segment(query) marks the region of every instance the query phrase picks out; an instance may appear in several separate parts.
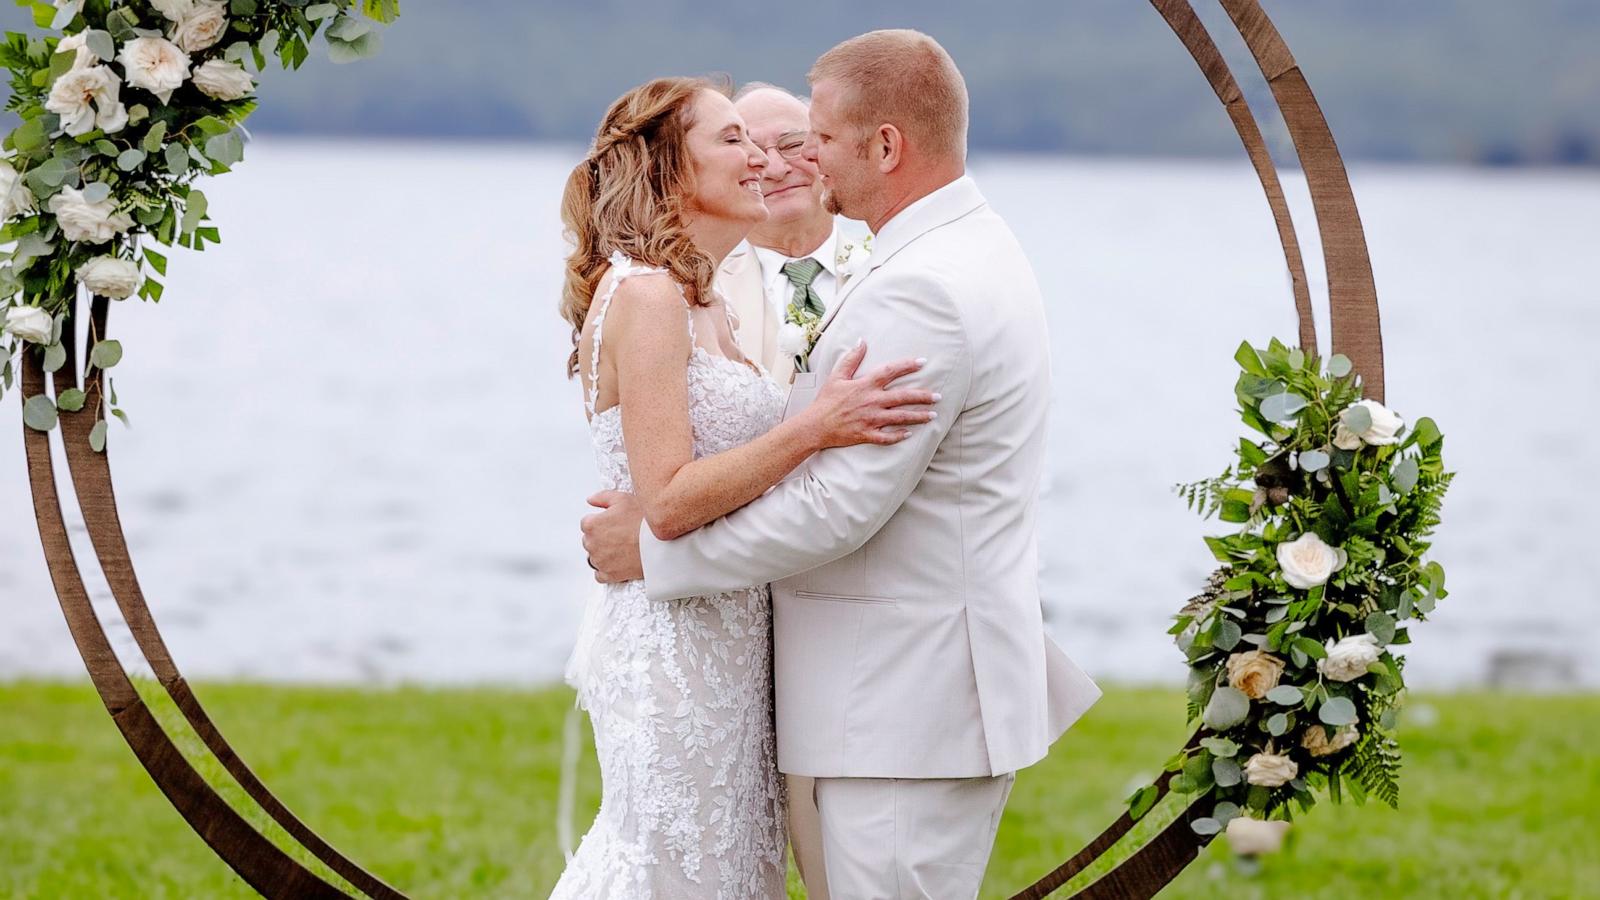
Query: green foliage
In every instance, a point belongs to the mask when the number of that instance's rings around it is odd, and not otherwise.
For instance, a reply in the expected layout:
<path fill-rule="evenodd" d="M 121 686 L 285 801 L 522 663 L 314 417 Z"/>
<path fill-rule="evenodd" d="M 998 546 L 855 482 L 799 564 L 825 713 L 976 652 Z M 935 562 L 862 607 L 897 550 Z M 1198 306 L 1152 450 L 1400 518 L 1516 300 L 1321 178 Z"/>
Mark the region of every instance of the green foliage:
<path fill-rule="evenodd" d="M 310 43 L 321 33 L 335 58 L 362 58 L 377 50 L 377 36 L 369 19 L 388 24 L 398 15 L 397 0 L 339 0 L 308 7 L 306 3 L 230 0 L 228 26 L 216 43 L 190 51 L 184 82 L 167 96 L 152 94 L 118 57 L 119 45 L 137 38 L 177 37 L 176 26 L 151 6 L 112 4 L 98 0 L 57 10 L 52 3 L 21 1 L 34 12 L 34 24 L 51 32 L 38 37 L 10 31 L 0 43 L 0 62 L 10 75 L 11 95 L 6 105 L 21 121 L 3 141 L 8 154 L 0 165 L 0 245 L 13 244 L 0 255 L 0 315 L 13 308 L 34 307 L 51 314 L 59 328 L 81 291 L 99 288 L 80 285 L 77 275 L 91 260 L 131 262 L 140 280 L 133 292 L 155 303 L 165 288 L 144 266 L 165 277 L 168 258 L 151 245 L 202 250 L 221 236 L 209 222 L 205 195 L 194 186 L 201 176 L 229 171 L 244 158 L 244 122 L 257 107 L 255 98 L 197 83 L 196 73 L 207 66 L 255 81 L 274 49 L 285 68 L 297 67 L 307 59 Z M 76 89 L 50 100 L 55 83 L 68 76 L 100 79 L 117 87 L 117 101 L 98 93 L 91 108 L 75 105 Z M 46 398 L 33 398 L 27 424 L 45 431 L 56 423 L 56 406 Z M 89 357 L 88 364 L 109 369 L 121 356 L 120 344 L 103 340 Z M 23 342 L 10 340 L 2 347 L 0 397 L 10 385 L 13 357 Z M 57 335 L 47 346 L 44 361 L 48 370 L 58 370 L 67 357 Z M 82 35 L 85 56 L 59 51 L 62 39 Z M 127 421 L 127 415 L 107 397 L 98 413 Z M 58 203 L 76 207 L 65 226 L 58 216 Z M 97 428 L 96 450 L 104 445 L 104 432 Z"/>
<path fill-rule="evenodd" d="M 1205 738 L 1182 758 L 1174 789 L 1208 793 L 1213 800 L 1250 809 L 1254 814 L 1288 817 L 1290 801 L 1307 810 L 1323 785 L 1331 798 L 1376 796 L 1392 805 L 1398 802 L 1398 746 L 1393 739 L 1393 712 L 1404 689 L 1401 661 L 1385 648 L 1409 642 L 1408 622 L 1425 618 L 1447 594 L 1443 568 L 1425 558 L 1452 475 L 1442 468 L 1443 437 L 1433 420 L 1421 418 L 1409 429 L 1390 409 L 1362 399 L 1361 382 L 1342 355 L 1326 361 L 1273 339 L 1264 349 L 1242 343 L 1233 357 L 1241 369 L 1234 391 L 1241 421 L 1258 435 L 1240 440 L 1231 466 L 1215 477 L 1176 487 L 1189 509 L 1237 526 L 1236 532 L 1204 538 L 1220 566 L 1203 594 L 1184 607 L 1170 629 L 1191 668 L 1187 695 L 1188 719 L 1202 728 Z M 1238 769 L 1259 753 L 1288 757 L 1297 774 L 1285 785 L 1251 785 Z M 1289 544 L 1309 555 L 1286 574 L 1279 552 Z M 1348 637 L 1353 643 L 1333 649 L 1341 664 L 1327 671 L 1331 647 Z M 1240 680 L 1253 665 L 1259 680 Z"/>

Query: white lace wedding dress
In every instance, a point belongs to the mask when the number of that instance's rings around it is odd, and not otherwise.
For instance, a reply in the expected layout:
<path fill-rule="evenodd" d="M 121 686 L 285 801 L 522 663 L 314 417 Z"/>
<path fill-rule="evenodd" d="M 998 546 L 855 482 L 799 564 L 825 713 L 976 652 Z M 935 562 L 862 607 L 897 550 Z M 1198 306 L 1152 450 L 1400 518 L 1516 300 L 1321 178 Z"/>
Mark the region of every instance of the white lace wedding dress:
<path fill-rule="evenodd" d="M 772 696 L 770 596 L 765 586 L 715 596 L 662 602 L 647 599 L 642 581 L 607 586 L 586 615 L 572 672 L 593 725 L 603 784 L 600 811 L 555 888 L 552 898 L 627 900 L 739 900 L 785 897 L 785 797 L 776 764 Z M 742 362 L 715 355 L 695 343 L 687 369 L 694 456 L 698 458 L 740 446 L 767 431 L 780 420 L 785 398 L 774 381 Z M 618 254 L 612 257 L 613 279 L 596 312 L 587 407 L 604 488 L 631 492 L 633 485 L 624 448 L 619 406 L 594 412 L 603 323 L 617 286 L 628 277 L 657 272 Z"/>

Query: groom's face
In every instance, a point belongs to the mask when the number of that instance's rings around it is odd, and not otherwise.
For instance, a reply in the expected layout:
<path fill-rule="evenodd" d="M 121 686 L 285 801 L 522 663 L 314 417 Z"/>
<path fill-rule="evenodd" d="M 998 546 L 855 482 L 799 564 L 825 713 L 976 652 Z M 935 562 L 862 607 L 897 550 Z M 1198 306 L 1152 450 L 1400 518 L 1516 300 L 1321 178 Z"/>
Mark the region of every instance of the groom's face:
<path fill-rule="evenodd" d="M 825 79 L 814 84 L 810 114 L 811 132 L 803 154 L 819 168 L 823 187 L 823 205 L 831 213 L 865 220 L 876 170 L 863 151 L 858 127 L 845 116 L 843 87 L 836 81 Z"/>

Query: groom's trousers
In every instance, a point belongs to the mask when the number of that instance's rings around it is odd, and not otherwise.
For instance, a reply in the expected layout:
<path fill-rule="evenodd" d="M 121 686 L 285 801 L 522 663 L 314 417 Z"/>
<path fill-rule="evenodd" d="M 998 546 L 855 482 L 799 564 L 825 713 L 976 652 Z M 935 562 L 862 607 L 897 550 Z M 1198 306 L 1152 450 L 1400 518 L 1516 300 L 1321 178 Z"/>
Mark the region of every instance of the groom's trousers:
<path fill-rule="evenodd" d="M 823 836 L 823 857 L 831 900 L 970 900 L 977 896 L 992 849 L 1001 815 L 1015 779 L 1015 772 L 998 776 L 963 779 L 818 778 L 815 789 Z"/>

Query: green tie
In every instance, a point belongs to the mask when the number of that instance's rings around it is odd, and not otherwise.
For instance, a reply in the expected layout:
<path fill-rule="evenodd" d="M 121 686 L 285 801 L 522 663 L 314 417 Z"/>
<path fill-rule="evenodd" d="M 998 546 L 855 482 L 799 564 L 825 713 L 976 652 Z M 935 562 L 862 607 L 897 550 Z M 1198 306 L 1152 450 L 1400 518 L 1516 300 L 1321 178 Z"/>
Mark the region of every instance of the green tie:
<path fill-rule="evenodd" d="M 793 312 L 787 319 L 796 324 L 806 324 L 796 314 L 804 312 L 815 318 L 819 318 L 825 313 L 825 306 L 811 285 L 824 268 L 820 262 L 812 257 L 786 262 L 781 269 L 795 289 L 789 308 Z"/>

